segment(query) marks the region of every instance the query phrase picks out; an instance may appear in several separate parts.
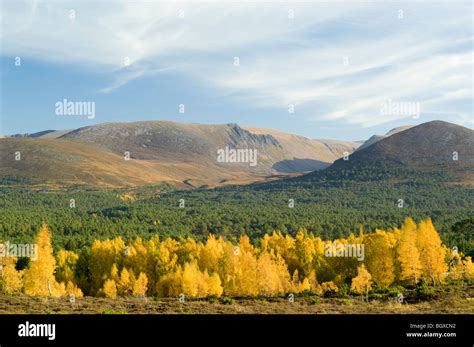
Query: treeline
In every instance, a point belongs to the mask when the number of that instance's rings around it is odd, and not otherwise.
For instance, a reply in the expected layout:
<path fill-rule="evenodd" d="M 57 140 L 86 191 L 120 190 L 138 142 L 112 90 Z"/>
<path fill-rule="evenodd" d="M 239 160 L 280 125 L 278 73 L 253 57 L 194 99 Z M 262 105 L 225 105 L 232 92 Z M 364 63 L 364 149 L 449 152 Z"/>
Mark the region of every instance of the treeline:
<path fill-rule="evenodd" d="M 237 243 L 210 235 L 204 243 L 189 237 L 176 239 L 168 238 L 161 240 L 155 236 L 146 241 L 138 237 L 127 243 L 120 237 L 94 241 L 92 245 L 78 254 L 68 250 L 59 250 L 54 256 L 51 244 L 51 232 L 46 224 L 41 227 L 37 236 L 38 257 L 27 264 L 13 257 L 3 257 L 0 275 L 0 290 L 5 293 L 23 292 L 28 295 L 43 296 L 87 295 L 114 298 L 118 296 L 143 296 L 176 297 L 182 294 L 193 297 L 222 296 L 271 296 L 305 292 L 322 293 L 348 290 L 357 293 L 367 293 L 375 288 L 385 288 L 397 285 L 413 285 L 423 281 L 435 286 L 454 281 L 472 282 L 474 278 L 474 267 L 471 258 L 443 245 L 430 219 L 424 220 L 418 225 L 408 217 L 400 228 L 366 234 L 361 230 L 357 236 L 353 234 L 346 238 L 325 241 L 302 229 L 293 237 L 276 232 L 252 243 L 247 236 L 242 236 Z"/>
<path fill-rule="evenodd" d="M 41 191 L 17 188 L 0 188 L 0 238 L 18 242 L 32 241 L 44 220 L 54 233 L 54 249 L 65 249 L 75 251 L 91 246 L 94 240 L 121 237 L 127 240 L 137 236 L 147 241 L 156 234 L 163 238 L 169 237 L 192 236 L 197 240 L 205 242 L 211 233 L 236 242 L 243 235 L 249 236 L 252 241 L 260 239 L 276 230 L 294 237 L 303 227 L 309 232 L 326 239 L 346 238 L 351 233 L 357 233 L 360 225 L 366 230 L 373 231 L 377 228 L 390 229 L 399 225 L 409 216 L 418 222 L 430 215 L 444 243 L 451 247 L 456 246 L 467 255 L 474 256 L 474 239 L 472 235 L 474 190 L 459 186 L 448 186 L 436 183 L 404 182 L 395 183 L 379 182 L 329 182 L 323 181 L 293 184 L 285 181 L 278 184 L 246 187 L 241 186 L 227 187 L 213 190 L 171 191 L 156 187 L 147 187 L 139 190 L 103 191 L 70 190 L 66 191 Z M 455 223 L 471 220 L 468 224 L 463 223 L 454 228 Z M 134 199 L 125 199 L 128 195 Z M 74 198 L 74 207 L 70 206 Z"/>

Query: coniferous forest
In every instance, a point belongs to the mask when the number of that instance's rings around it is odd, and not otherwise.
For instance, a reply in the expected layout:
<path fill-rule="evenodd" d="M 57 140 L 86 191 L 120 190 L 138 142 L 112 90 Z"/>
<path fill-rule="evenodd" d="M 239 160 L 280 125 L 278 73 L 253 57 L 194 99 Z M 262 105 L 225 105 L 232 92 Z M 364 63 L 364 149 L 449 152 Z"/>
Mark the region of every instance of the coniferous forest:
<path fill-rule="evenodd" d="M 435 300 L 437 290 L 454 286 L 471 286 L 474 276 L 474 269 L 472 264 L 473 246 L 472 190 L 447 184 L 438 177 L 420 175 L 395 183 L 388 183 L 387 178 L 369 181 L 357 177 L 343 178 L 328 172 L 311 176 L 248 186 L 231 186 L 213 189 L 178 190 L 166 184 L 139 188 L 100 190 L 84 187 L 71 187 L 53 190 L 5 185 L 1 191 L 1 228 L 4 241 L 38 244 L 41 262 L 18 258 L 5 258 L 1 288 L 4 294 L 22 293 L 32 296 L 71 297 L 78 298 L 90 296 L 112 299 L 137 297 L 164 298 L 213 298 L 232 301 L 234 297 L 285 297 L 289 295 L 330 298 L 359 297 L 369 302 L 372 297 L 390 301 L 406 297 L 424 301 Z M 365 246 L 363 259 L 344 253 L 344 245 Z"/>

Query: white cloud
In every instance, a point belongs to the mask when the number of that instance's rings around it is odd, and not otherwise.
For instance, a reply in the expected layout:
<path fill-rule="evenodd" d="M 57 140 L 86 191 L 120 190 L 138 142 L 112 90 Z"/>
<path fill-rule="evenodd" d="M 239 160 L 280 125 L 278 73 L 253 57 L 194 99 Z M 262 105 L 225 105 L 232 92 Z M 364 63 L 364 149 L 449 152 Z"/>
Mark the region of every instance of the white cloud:
<path fill-rule="evenodd" d="M 468 2 L 379 4 L 370 2 L 308 3 L 221 2 L 150 3 L 100 1 L 96 2 L 44 2 L 40 1 L 12 2 L 2 2 L 1 36 L 3 55 L 26 56 L 51 62 L 71 64 L 115 76 L 115 82 L 99 91 L 112 92 L 134 79 L 170 70 L 194 79 L 208 86 L 213 86 L 218 94 L 241 98 L 256 107 L 281 109 L 290 104 L 300 106 L 316 103 L 324 106 L 303 116 L 314 121 L 336 120 L 363 126 L 372 126 L 395 120 L 396 116 L 380 116 L 379 107 L 386 99 L 420 102 L 423 109 L 452 115 L 453 121 L 466 122 L 472 112 L 458 103 L 472 94 L 472 4 Z M 234 68 L 232 59 L 237 56 L 241 65 Z M 127 56 L 133 65 L 126 67 L 122 64 Z M 289 10 L 294 10 L 295 19 L 288 19 Z M 398 18 L 399 8 L 403 8 L 403 19 Z M 75 20 L 70 20 L 71 10 L 75 11 Z"/>

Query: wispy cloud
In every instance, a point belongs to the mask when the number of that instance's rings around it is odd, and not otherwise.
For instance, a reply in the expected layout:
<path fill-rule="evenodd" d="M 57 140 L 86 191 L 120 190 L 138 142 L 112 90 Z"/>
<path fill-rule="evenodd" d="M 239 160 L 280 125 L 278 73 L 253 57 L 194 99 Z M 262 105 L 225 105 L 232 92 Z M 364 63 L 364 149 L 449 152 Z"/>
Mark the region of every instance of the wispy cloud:
<path fill-rule="evenodd" d="M 116 81 L 101 88 L 101 92 L 110 93 L 135 79 L 169 70 L 214 88 L 216 95 L 241 99 L 257 108 L 282 109 L 293 103 L 297 111 L 304 108 L 303 118 L 315 121 L 338 121 L 365 127 L 391 122 L 399 116 L 380 116 L 380 105 L 388 99 L 421 103 L 421 112 L 444 114 L 452 120 L 466 124 L 472 120 L 472 110 L 467 101 L 472 97 L 472 2 L 402 3 L 347 2 L 331 4 L 322 2 L 293 4 L 289 3 L 235 2 L 214 3 L 192 2 L 179 3 L 95 2 L 27 2 L 3 2 L 2 32 L 1 37 L 4 54 L 27 56 L 55 63 L 71 64 L 113 76 Z M 239 66 L 234 66 L 234 57 L 239 58 Z"/>

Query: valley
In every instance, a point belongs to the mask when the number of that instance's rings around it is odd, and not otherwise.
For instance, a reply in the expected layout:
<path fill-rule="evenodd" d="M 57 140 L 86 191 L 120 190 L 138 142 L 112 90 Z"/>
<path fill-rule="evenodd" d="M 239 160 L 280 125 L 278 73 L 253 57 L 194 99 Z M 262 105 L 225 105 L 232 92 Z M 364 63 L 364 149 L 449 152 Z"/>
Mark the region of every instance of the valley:
<path fill-rule="evenodd" d="M 210 143 L 197 133 L 211 131 L 208 126 L 165 124 L 104 125 L 65 132 L 56 137 L 49 131 L 45 135 L 0 139 L 2 166 L 0 170 L 0 239 L 15 244 L 34 244 L 39 230 L 51 232 L 51 249 L 59 261 L 57 278 L 68 278 L 53 296 L 79 294 L 75 306 L 51 297 L 42 311 L 92 313 L 231 313 L 385 313 L 446 312 L 446 304 L 456 302 L 450 313 L 472 312 L 471 296 L 461 297 L 450 292 L 457 287 L 470 294 L 474 248 L 473 130 L 444 122 L 431 122 L 394 131 L 364 146 L 327 140 L 315 142 L 298 138 L 296 144 L 292 142 L 295 136 L 265 129 L 248 131 L 235 125 L 214 126 Z M 428 285 L 429 276 L 410 283 L 400 273 L 404 238 L 398 235 L 410 233 L 410 222 L 422 233 L 427 224 L 434 233 L 438 250 L 431 256 L 442 259 L 437 282 L 446 284 L 437 288 Z M 357 297 L 358 289 L 350 284 L 356 274 L 366 268 L 356 265 L 368 262 L 369 269 L 375 276 L 374 249 L 370 242 L 382 236 L 395 251 L 376 251 L 389 256 L 393 273 L 384 286 L 379 279 L 364 301 Z M 236 257 L 242 267 L 251 266 L 256 273 L 274 274 L 281 279 L 270 286 L 270 282 L 244 278 L 237 290 L 230 281 L 221 265 L 230 266 L 226 257 Z M 251 149 L 259 156 L 254 168 L 249 162 L 218 162 L 218 148 Z M 369 240 L 370 245 L 349 243 L 334 255 L 325 253 L 320 244 L 335 245 L 337 241 Z M 30 297 L 18 293 L 5 300 L 4 310 L 11 311 L 8 301 L 17 303 L 19 312 L 24 305 L 35 305 Z M 139 278 L 138 265 L 148 259 L 147 252 L 164 264 L 146 269 Z M 130 249 L 141 249 L 143 259 L 134 258 L 136 270 L 126 269 Z M 227 249 L 220 257 L 207 260 L 206 247 Z M 323 143 L 326 151 L 312 157 L 301 152 Z M 180 289 L 192 298 L 184 304 L 166 298 L 176 296 Z M 18 260 L 12 273 L 28 271 L 30 262 Z M 90 257 L 102 247 L 112 247 L 117 253 L 97 253 L 99 261 Z M 462 254 L 457 266 L 452 268 L 451 248 Z M 132 292 L 146 294 L 145 303 L 126 297 Z M 297 304 L 287 304 L 281 293 L 294 293 Z M 283 245 L 271 244 L 274 249 L 267 253 L 268 240 L 286 240 Z M 393 302 L 401 292 L 407 295 L 405 305 Z M 252 259 L 249 263 L 238 259 L 241 251 Z M 308 264 L 305 259 L 312 246 L 315 253 Z M 12 161 L 12 154 L 17 154 L 19 147 L 21 160 Z M 288 254 L 278 255 L 282 247 L 288 247 Z M 319 169 L 306 171 L 314 161 Z M 89 273 L 101 263 L 99 274 Z M 121 152 L 129 152 L 130 160 L 123 159 Z M 196 277 L 187 287 L 186 276 Z M 131 276 L 126 288 L 122 276 Z M 420 241 L 415 237 L 411 242 L 420 248 Z M 319 167 L 322 160 L 328 160 L 326 167 Z M 175 258 L 164 256 L 175 251 Z M 180 135 L 170 135 L 175 129 Z"/>
<path fill-rule="evenodd" d="M 57 139 L 34 137 L 0 139 L 2 164 L 0 168 L 0 230 L 2 237 L 18 241 L 30 241 L 42 222 L 47 222 L 55 230 L 55 245 L 76 250 L 91 243 L 96 237 L 140 236 L 146 239 L 155 234 L 163 236 L 191 236 L 205 239 L 210 233 L 235 239 L 245 234 L 255 239 L 275 230 L 294 235 L 302 229 L 329 239 L 359 232 L 360 228 L 368 231 L 398 226 L 407 216 L 419 220 L 430 216 L 445 242 L 469 254 L 474 252 L 472 234 L 452 231 L 455 224 L 471 219 L 474 206 L 473 174 L 474 148 L 472 130 L 442 122 L 431 122 L 415 127 L 406 127 L 350 155 L 348 161 L 336 158 L 349 145 L 337 142 L 318 157 L 331 155 L 336 162 L 330 167 L 307 174 L 257 176 L 246 162 L 241 168 L 238 163 L 212 163 L 210 144 L 195 136 L 196 132 L 213 131 L 244 143 L 258 143 L 264 154 L 269 152 L 268 146 L 294 151 L 306 150 L 309 140 L 290 145 L 296 136 L 265 129 L 248 131 L 233 125 L 215 127 L 171 124 L 139 123 L 136 129 L 129 125 L 100 126 L 63 133 Z M 186 137 L 191 142 L 207 143 L 200 147 L 194 144 L 188 148 L 194 155 L 176 147 L 178 139 L 166 133 L 169 126 L 191 134 Z M 130 147 L 132 156 L 142 158 L 125 161 L 119 152 Z M 22 148 L 22 160 L 15 162 L 10 159 L 18 148 Z M 149 139 L 157 147 L 152 152 L 149 148 L 137 149 Z M 182 155 L 171 163 L 164 156 Z M 258 165 L 266 167 L 258 151 Z M 459 160 L 453 160 L 452 151 L 459 152 Z M 199 151 L 201 160 L 190 161 Z M 70 208 L 70 199 L 75 201 L 75 208 Z M 260 179 L 274 181 L 254 183 Z M 120 130 L 116 135 L 106 133 Z M 180 209 L 180 200 L 185 207 Z"/>

